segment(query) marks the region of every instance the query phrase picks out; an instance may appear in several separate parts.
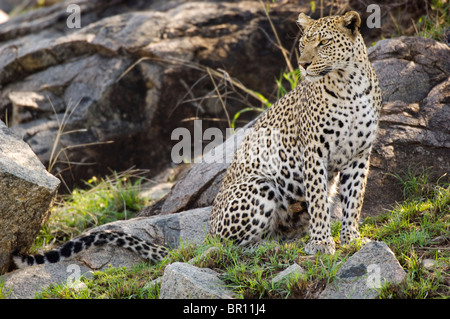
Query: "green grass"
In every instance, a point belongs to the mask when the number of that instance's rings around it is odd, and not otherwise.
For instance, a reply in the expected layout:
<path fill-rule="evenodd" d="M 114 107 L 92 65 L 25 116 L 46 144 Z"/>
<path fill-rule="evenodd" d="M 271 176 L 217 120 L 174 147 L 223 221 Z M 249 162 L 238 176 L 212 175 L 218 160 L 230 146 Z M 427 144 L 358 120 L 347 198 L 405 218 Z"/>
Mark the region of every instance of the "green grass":
<path fill-rule="evenodd" d="M 277 95 L 276 93 L 277 100 L 286 95 L 289 91 L 294 90 L 301 79 L 300 69 L 295 69 L 294 71 L 288 72 L 290 71 L 284 72 L 280 75 L 279 79 L 276 79 Z"/>
<path fill-rule="evenodd" d="M 159 298 L 159 284 L 149 284 L 155 279 L 162 276 L 166 266 L 176 261 L 185 262 L 195 258 L 192 262 L 196 267 L 210 268 L 220 273 L 222 279 L 238 298 L 248 299 L 253 298 L 317 298 L 328 283 L 332 284 L 339 268 L 348 258 L 362 247 L 362 242 L 356 242 L 351 245 L 341 246 L 339 240 L 340 223 L 335 221 L 332 225 L 332 235 L 336 242 L 336 254 L 309 256 L 303 250 L 307 237 L 295 242 L 279 243 L 271 240 L 249 251 L 235 245 L 231 242 L 208 237 L 203 244 L 182 244 L 179 249 L 170 251 L 169 255 L 162 261 L 153 265 L 143 263 L 130 269 L 120 268 L 94 273 L 92 278 L 81 278 L 82 288 L 77 289 L 70 285 L 52 286 L 39 294 L 37 298 L 116 298 Z M 409 189 L 405 194 L 409 197 L 389 212 L 375 217 L 366 218 L 360 227 L 361 235 L 373 240 L 384 241 L 392 250 L 407 274 L 404 282 L 400 284 L 387 284 L 382 287 L 379 298 L 450 298 L 450 185 L 442 183 L 431 185 L 428 170 L 418 170 L 416 176 L 412 170 L 398 177 L 400 184 Z M 274 284 L 271 279 L 295 262 L 305 269 L 305 273 L 291 278 L 279 284 Z M 425 267 L 423 262 L 428 259 L 436 263 L 435 267 Z"/>
<path fill-rule="evenodd" d="M 129 170 L 119 174 L 115 172 L 110 176 L 100 179 L 94 177 L 87 181 L 85 189 L 75 189 L 70 195 L 59 198 L 57 204 L 53 207 L 50 217 L 41 230 L 33 246 L 32 251 L 42 248 L 48 249 L 53 245 L 58 245 L 91 228 L 114 221 L 132 218 L 136 213 L 149 204 L 148 201 L 140 196 L 141 184 L 145 180 L 143 176 L 144 172 L 136 170 Z"/>
<path fill-rule="evenodd" d="M 366 220 L 362 227 L 361 231 L 365 236 L 384 241 L 392 250 L 407 274 L 405 282 L 396 285 L 392 284 L 385 286 L 380 293 L 381 298 L 450 298 L 450 186 L 436 186 L 428 197 L 414 197 L 397 206 L 391 213 Z M 433 269 L 426 269 L 422 263 L 427 259 L 436 260 L 437 266 Z"/>
<path fill-rule="evenodd" d="M 443 41 L 443 32 L 445 29 L 450 27 L 450 5 L 448 0 L 431 0 L 430 3 L 431 9 L 428 15 L 424 15 L 420 17 L 417 23 L 417 34 L 422 37 L 436 39 L 434 40 Z"/>
<path fill-rule="evenodd" d="M 11 289 L 6 288 L 4 285 L 4 282 L 1 277 L 0 280 L 0 299 L 4 299 L 8 298 L 9 294 L 11 293 Z"/>
<path fill-rule="evenodd" d="M 440 183 L 434 185 L 430 183 L 430 171 L 426 169 L 410 169 L 402 176 L 396 175 L 403 188 L 406 200 L 395 207 L 390 213 L 367 219 L 361 228 L 361 233 L 365 236 L 384 241 L 392 250 L 407 273 L 406 281 L 398 285 L 390 284 L 385 286 L 380 293 L 380 298 L 450 298 L 450 184 Z M 426 269 L 422 263 L 427 259 L 436 261 L 436 268 Z"/>
<path fill-rule="evenodd" d="M 158 296 L 160 288 L 150 285 L 151 279 L 162 274 L 156 269 L 150 268 L 145 264 L 141 264 L 130 269 L 124 268 L 111 268 L 107 270 L 94 272 L 91 279 L 81 277 L 76 283 L 69 283 L 58 285 L 53 285 L 42 292 L 37 294 L 36 298 L 41 299 L 55 298 L 64 299 L 137 299 L 154 298 Z"/>

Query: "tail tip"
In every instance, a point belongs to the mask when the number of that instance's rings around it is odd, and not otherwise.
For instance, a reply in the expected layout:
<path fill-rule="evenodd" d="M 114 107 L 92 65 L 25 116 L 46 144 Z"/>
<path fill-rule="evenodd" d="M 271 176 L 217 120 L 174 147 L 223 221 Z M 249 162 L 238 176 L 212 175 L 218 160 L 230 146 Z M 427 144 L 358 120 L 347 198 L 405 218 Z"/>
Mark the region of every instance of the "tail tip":
<path fill-rule="evenodd" d="M 12 252 L 12 260 L 16 268 L 20 269 L 31 266 L 35 264 L 35 258 L 32 256 L 30 256 L 22 253 L 21 254 L 19 249 L 17 249 Z"/>
<path fill-rule="evenodd" d="M 17 269 L 21 269 L 26 267 L 29 266 L 27 259 L 27 256 L 23 255 L 22 255 L 17 252 L 18 253 L 13 253 L 12 258 L 12 260 Z"/>

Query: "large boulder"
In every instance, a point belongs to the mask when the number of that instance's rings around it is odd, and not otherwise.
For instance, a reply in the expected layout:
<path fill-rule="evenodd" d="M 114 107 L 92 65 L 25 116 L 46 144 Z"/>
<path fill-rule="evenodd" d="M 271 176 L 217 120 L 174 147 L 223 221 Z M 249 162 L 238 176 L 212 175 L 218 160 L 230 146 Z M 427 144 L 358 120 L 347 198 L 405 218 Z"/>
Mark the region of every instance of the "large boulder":
<path fill-rule="evenodd" d="M 376 298 L 381 287 L 388 282 L 395 284 L 401 283 L 406 278 L 406 273 L 396 258 L 394 254 L 384 242 L 370 242 L 349 258 L 347 262 L 339 268 L 333 283 L 328 284 L 326 288 L 319 297 L 319 299 L 372 299 Z"/>
<path fill-rule="evenodd" d="M 434 40 L 418 37 L 400 37 L 398 38 L 381 40 L 374 46 L 368 49 L 368 53 L 379 78 L 382 94 L 383 102 L 388 103 L 400 100 L 406 103 L 418 103 L 425 99 L 432 89 L 437 85 L 448 79 L 450 72 L 450 62 L 449 58 L 450 52 L 448 45 Z"/>
<path fill-rule="evenodd" d="M 380 41 L 373 47 L 369 48 L 369 56 L 378 75 L 383 95 L 383 106 L 377 139 L 372 152 L 371 163 L 362 215 L 375 215 L 383 212 L 403 199 L 403 193 L 395 174 L 401 175 L 411 169 L 431 168 L 432 178 L 437 179 L 444 176 L 441 182 L 450 177 L 444 175 L 450 171 L 450 60 L 450 47 L 434 40 L 415 37 L 402 37 Z M 241 131 L 209 153 L 205 154 L 203 162 L 194 164 L 186 174 L 173 187 L 166 197 L 153 206 L 147 208 L 141 212 L 142 216 L 158 213 L 172 213 L 189 209 L 211 205 L 218 190 L 225 171 L 235 150 L 242 140 L 245 131 Z M 339 208 L 333 212 L 339 218 Z"/>
<path fill-rule="evenodd" d="M 49 216 L 50 210 L 58 189 L 60 181 L 47 172 L 45 168 L 27 144 L 9 130 L 4 123 L 0 120 L 0 273 L 6 271 L 9 265 L 11 253 L 16 250 L 24 252 L 30 248 L 42 226 Z"/>
<path fill-rule="evenodd" d="M 110 173 L 108 169 L 123 170 L 133 166 L 152 169 L 153 174 L 171 163 L 171 148 L 177 142 L 170 139 L 174 128 L 185 127 L 193 132 L 192 118 L 210 119 L 203 121 L 203 128 L 214 127 L 224 130 L 229 124 L 213 120 L 226 117 L 217 94 L 216 88 L 226 101 L 228 113 L 231 117 L 246 106 L 236 97 L 248 96 L 228 81 L 232 77 L 265 95 L 270 95 L 274 87 L 274 79 L 285 65 L 281 52 L 274 44 L 272 30 L 259 1 L 135 1 L 79 1 L 66 1 L 21 15 L 3 24 L 0 33 L 0 86 L 0 117 L 8 112 L 9 125 L 28 143 L 46 166 L 50 163 L 51 172 L 65 180 L 65 185 L 97 175 Z M 297 32 L 294 21 L 302 7 L 291 4 L 272 4 L 271 16 L 285 46 L 290 48 Z M 70 29 L 67 24 L 69 3 L 80 5 L 81 27 Z M 249 102 L 258 106 L 258 102 L 248 95 Z M 209 73 L 206 67 L 219 71 Z M 213 82 L 209 74 L 215 77 Z"/>
<path fill-rule="evenodd" d="M 3 285 L 3 295 L 5 299 L 34 299 L 38 293 L 52 285 L 59 285 L 64 284 L 71 285 L 76 289 L 77 285 L 81 277 L 92 278 L 92 270 L 87 266 L 80 264 L 76 264 L 70 261 L 64 261 L 54 264 L 43 264 L 32 267 L 25 268 L 20 271 L 11 272 L 1 277 Z"/>

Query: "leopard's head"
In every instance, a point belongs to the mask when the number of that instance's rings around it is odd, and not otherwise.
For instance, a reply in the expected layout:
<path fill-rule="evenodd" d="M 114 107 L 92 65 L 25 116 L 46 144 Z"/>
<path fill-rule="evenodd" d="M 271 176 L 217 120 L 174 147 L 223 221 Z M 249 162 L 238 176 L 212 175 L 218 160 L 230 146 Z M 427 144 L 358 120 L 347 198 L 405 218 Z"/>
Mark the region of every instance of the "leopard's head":
<path fill-rule="evenodd" d="M 359 14 L 355 11 L 351 11 L 342 16 L 331 16 L 322 18 L 315 20 L 302 13 L 298 16 L 297 24 L 302 32 L 302 36 L 299 42 L 300 56 L 299 60 L 300 70 L 302 77 L 310 81 L 315 81 L 338 70 L 344 71 L 354 67 L 356 61 L 361 60 L 362 55 L 366 54 L 364 42 L 359 32 L 361 21 Z"/>

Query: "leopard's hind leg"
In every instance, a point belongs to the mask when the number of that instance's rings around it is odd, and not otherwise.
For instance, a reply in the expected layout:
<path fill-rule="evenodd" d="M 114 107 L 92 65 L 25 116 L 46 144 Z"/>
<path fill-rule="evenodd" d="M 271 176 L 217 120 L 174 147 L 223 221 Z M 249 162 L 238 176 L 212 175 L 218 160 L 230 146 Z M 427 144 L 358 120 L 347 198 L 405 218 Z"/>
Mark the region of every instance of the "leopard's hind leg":
<path fill-rule="evenodd" d="M 280 202 L 276 195 L 276 190 L 268 183 L 262 179 L 258 180 L 252 179 L 253 180 L 238 182 L 233 184 L 222 190 L 216 198 L 213 207 L 211 219 L 210 232 L 212 236 L 217 235 L 222 238 L 229 239 L 240 245 L 248 246 L 262 241 L 268 236 L 272 235 L 274 231 L 273 229 L 275 213 L 280 207 Z"/>

